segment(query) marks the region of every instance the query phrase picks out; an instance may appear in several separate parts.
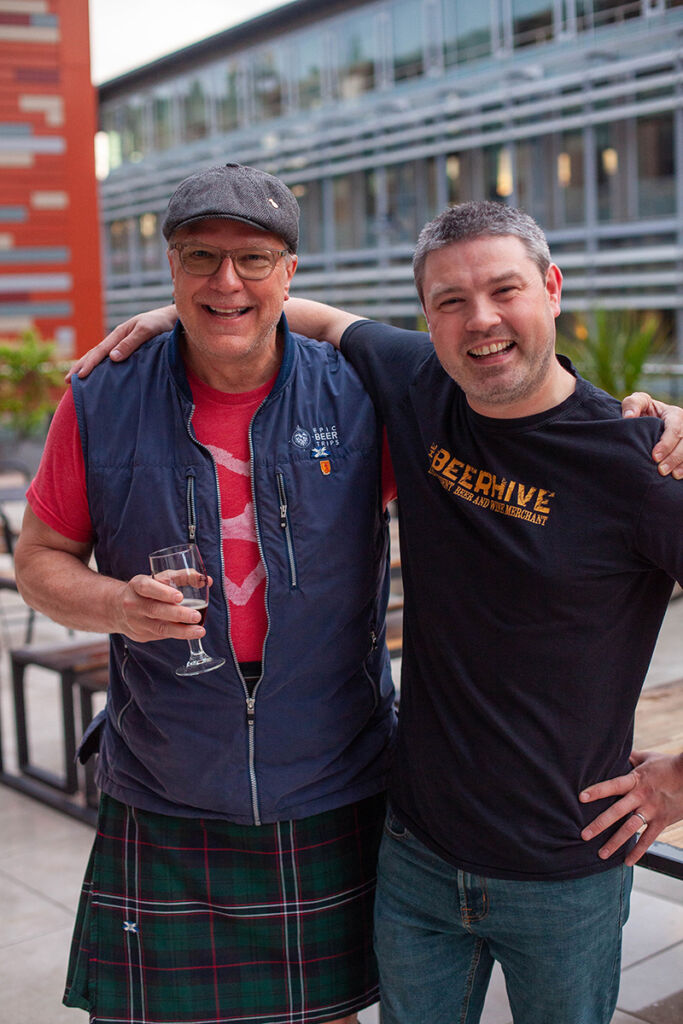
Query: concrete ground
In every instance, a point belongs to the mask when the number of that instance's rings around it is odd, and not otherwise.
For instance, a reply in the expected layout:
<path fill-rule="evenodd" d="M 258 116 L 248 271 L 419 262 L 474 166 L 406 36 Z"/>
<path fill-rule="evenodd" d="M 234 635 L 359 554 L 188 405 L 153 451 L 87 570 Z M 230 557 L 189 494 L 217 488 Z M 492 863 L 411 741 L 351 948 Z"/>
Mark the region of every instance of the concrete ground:
<path fill-rule="evenodd" d="M 62 1007 L 61 996 L 75 908 L 92 838 L 92 829 L 0 784 L 0 907 L 3 915 L 0 936 L 0 1020 L 5 1024 L 56 1024 L 85 1021 L 84 1014 Z M 623 966 L 618 1009 L 612 1024 L 680 1024 L 683 1020 L 683 882 L 666 878 L 644 869 L 637 869 L 630 921 L 625 929 Z M 59 765 L 58 712 L 53 674 L 34 672 L 29 687 L 30 726 L 36 760 L 46 767 Z M 0 693 L 5 754 L 9 769 L 13 767 L 12 709 L 8 683 L 7 648 L 23 643 L 24 615 L 17 598 L 0 593 Z M 672 602 L 647 682 L 649 686 L 683 678 L 683 599 Z M 482 1024 L 510 1024 L 511 1016 L 500 971 L 494 972 Z M 65 631 L 42 618 L 37 619 L 35 642 L 64 640 Z M 376 1007 L 361 1013 L 361 1024 L 378 1024 Z"/>

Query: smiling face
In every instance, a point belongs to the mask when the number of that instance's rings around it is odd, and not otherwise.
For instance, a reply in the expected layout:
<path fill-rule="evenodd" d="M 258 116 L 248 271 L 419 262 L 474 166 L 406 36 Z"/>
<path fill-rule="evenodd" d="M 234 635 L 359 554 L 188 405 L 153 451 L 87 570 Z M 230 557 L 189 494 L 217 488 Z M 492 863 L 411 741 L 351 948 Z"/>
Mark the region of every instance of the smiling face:
<path fill-rule="evenodd" d="M 236 274 L 230 259 L 224 259 L 216 273 L 208 277 L 198 277 L 189 274 L 182 268 L 177 250 L 171 250 L 168 254 L 173 280 L 175 304 L 186 336 L 185 356 L 193 372 L 211 386 L 228 391 L 246 391 L 259 387 L 276 373 L 281 360 L 276 329 L 296 266 L 296 256 L 280 257 L 270 275 L 262 280 L 244 281 Z M 202 243 L 224 249 L 256 247 L 281 250 L 287 247 L 278 236 L 237 221 L 218 219 L 206 219 L 179 229 L 173 235 L 172 242 Z"/>
<path fill-rule="evenodd" d="M 483 415 L 501 418 L 528 416 L 552 408 L 574 391 L 574 379 L 554 358 L 555 319 L 560 313 L 561 273 L 552 263 L 544 279 L 520 239 L 512 235 L 487 235 L 448 245 L 430 252 L 426 259 L 423 284 L 424 308 L 436 354 L 447 373 L 462 387 L 472 408 Z"/>

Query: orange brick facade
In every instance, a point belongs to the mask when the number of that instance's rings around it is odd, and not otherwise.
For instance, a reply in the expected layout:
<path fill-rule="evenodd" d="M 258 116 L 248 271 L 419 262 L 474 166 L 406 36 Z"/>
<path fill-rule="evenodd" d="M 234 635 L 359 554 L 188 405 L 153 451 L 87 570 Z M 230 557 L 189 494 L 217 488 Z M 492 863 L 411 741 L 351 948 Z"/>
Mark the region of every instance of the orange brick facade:
<path fill-rule="evenodd" d="M 94 163 L 94 136 L 96 129 L 96 95 L 90 79 L 88 0 L 0 0 L 0 337 L 13 337 L 33 327 L 45 338 L 55 338 L 63 355 L 81 353 L 102 336 L 103 325 L 97 197 Z"/>

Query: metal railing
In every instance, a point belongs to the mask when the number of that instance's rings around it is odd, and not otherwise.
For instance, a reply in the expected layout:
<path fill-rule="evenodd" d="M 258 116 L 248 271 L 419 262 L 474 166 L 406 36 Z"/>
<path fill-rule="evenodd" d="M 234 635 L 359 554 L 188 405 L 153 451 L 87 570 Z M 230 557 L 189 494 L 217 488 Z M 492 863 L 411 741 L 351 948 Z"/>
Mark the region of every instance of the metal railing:
<path fill-rule="evenodd" d="M 664 401 L 679 405 L 683 404 L 683 363 L 663 362 L 649 362 L 644 365 L 644 387 L 656 397 Z"/>

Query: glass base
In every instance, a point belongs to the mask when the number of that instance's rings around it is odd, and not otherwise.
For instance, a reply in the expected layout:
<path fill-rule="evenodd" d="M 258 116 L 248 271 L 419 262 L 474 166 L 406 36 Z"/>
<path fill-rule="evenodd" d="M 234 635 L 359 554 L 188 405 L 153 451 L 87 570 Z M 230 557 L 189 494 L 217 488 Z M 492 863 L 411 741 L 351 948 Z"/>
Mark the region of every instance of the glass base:
<path fill-rule="evenodd" d="M 175 674 L 182 676 L 191 676 L 215 670 L 219 668 L 225 664 L 225 658 L 215 658 L 208 655 L 203 656 L 205 657 L 191 658 L 187 664 L 175 670 Z"/>

